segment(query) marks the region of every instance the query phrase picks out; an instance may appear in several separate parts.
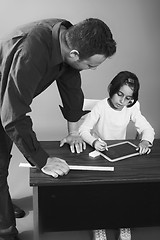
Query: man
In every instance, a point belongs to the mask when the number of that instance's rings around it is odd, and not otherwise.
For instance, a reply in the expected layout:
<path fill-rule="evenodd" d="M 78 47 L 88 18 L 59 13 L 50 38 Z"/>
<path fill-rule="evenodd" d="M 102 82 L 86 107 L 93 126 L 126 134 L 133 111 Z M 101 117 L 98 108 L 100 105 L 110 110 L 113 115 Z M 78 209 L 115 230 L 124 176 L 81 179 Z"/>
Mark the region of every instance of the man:
<path fill-rule="evenodd" d="M 28 24 L 17 29 L 9 36 L 1 42 L 0 49 L 0 113 L 1 117 L 0 128 L 0 240 L 14 240 L 18 239 L 18 232 L 16 228 L 15 217 L 7 183 L 8 168 L 11 156 L 10 154 L 13 141 L 28 161 L 46 174 L 56 177 L 61 176 L 68 173 L 69 168 L 66 162 L 62 159 L 51 157 L 43 150 L 34 133 L 32 127 L 32 121 L 27 113 L 31 112 L 30 106 L 34 97 L 35 97 L 45 90 L 49 85 L 56 81 L 63 105 L 61 108 L 64 118 L 68 121 L 68 135 L 61 141 L 60 146 L 68 143 L 72 152 L 81 152 L 86 146 L 78 134 L 77 123 L 83 114 L 85 114 L 82 110 L 84 98 L 81 88 L 81 82 L 80 71 L 87 69 L 94 69 L 116 52 L 116 44 L 112 37 L 112 33 L 106 24 L 102 20 L 91 18 L 74 25 L 63 19 L 48 19 Z"/>

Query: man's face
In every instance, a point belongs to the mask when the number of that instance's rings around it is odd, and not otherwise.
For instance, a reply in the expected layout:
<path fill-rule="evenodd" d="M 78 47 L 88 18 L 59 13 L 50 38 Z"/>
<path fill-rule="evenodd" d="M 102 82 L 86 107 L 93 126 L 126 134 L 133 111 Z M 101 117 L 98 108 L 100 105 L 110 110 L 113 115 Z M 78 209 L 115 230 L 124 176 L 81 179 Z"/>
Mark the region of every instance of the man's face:
<path fill-rule="evenodd" d="M 72 58 L 70 57 L 66 59 L 66 63 L 70 65 L 72 67 L 80 71 L 90 69 L 95 70 L 100 64 L 106 60 L 106 57 L 104 55 L 96 54 L 92 56 L 87 59 L 83 60 L 81 60 L 78 58 Z"/>

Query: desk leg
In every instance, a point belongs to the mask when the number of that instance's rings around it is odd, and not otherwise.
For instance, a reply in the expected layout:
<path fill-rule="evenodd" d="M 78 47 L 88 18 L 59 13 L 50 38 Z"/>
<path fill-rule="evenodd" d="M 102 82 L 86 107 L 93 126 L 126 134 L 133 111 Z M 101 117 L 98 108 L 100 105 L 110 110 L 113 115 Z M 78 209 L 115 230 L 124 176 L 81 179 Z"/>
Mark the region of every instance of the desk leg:
<path fill-rule="evenodd" d="M 34 231 L 34 240 L 39 240 L 39 209 L 38 194 L 38 188 L 39 187 L 35 186 L 33 188 L 33 215 Z"/>

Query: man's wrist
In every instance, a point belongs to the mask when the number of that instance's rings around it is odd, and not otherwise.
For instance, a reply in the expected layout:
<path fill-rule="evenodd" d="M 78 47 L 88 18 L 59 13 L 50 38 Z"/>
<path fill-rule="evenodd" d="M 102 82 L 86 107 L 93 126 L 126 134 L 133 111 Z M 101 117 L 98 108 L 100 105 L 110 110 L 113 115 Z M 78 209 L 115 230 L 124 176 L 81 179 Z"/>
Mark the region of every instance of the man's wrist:
<path fill-rule="evenodd" d="M 79 130 L 78 122 L 69 122 L 68 120 L 68 134 L 72 136 L 76 136 L 80 134 L 79 133 L 78 128 Z"/>

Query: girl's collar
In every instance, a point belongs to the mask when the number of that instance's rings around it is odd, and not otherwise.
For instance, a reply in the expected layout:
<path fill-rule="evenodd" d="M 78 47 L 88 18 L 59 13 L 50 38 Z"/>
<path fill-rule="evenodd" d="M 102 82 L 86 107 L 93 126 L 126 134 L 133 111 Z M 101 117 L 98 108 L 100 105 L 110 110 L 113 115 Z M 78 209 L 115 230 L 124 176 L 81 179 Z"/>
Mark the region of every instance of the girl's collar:
<path fill-rule="evenodd" d="M 112 109 L 117 110 L 114 106 L 110 98 L 108 98 L 107 101 L 109 105 Z"/>
<path fill-rule="evenodd" d="M 107 101 L 108 105 L 114 110 L 120 112 L 125 108 L 124 106 L 121 110 L 120 110 L 116 108 L 115 107 L 112 102 L 110 98 L 108 98 Z"/>

